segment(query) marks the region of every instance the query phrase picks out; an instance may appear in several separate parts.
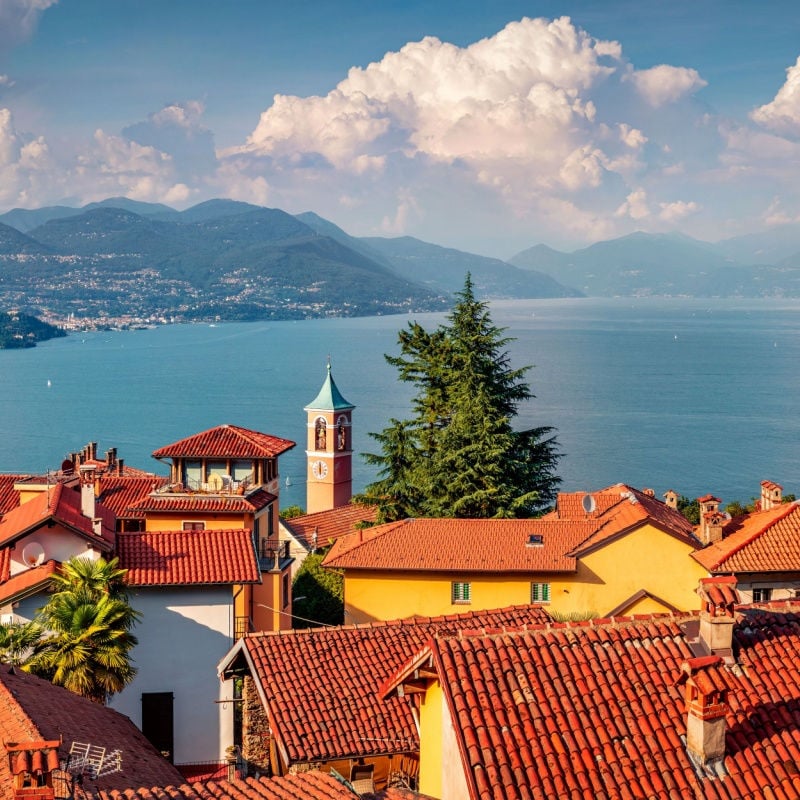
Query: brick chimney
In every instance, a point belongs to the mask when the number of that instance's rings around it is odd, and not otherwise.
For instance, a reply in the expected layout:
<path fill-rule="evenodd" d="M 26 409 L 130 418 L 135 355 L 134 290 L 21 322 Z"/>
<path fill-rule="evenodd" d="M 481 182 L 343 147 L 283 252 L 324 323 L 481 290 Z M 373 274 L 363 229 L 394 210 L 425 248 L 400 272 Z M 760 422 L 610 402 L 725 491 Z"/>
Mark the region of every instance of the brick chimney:
<path fill-rule="evenodd" d="M 86 517 L 93 520 L 96 516 L 95 511 L 95 482 L 96 466 L 93 464 L 82 464 L 79 469 L 80 479 L 81 503 L 81 513 Z"/>
<path fill-rule="evenodd" d="M 727 690 L 722 669 L 722 659 L 713 655 L 686 660 L 681 666 L 681 674 L 676 683 L 685 685 L 685 699 L 687 714 L 687 732 L 686 745 L 690 755 L 704 765 L 723 758 L 725 754 L 725 740 L 727 703 L 726 702 Z"/>
<path fill-rule="evenodd" d="M 712 655 L 719 656 L 728 664 L 734 663 L 733 648 L 733 629 L 735 622 L 735 605 L 741 602 L 737 587 L 737 579 L 733 576 L 716 576 L 701 579 L 696 590 L 702 601 L 700 616 L 699 633 L 700 641 L 706 651 Z"/>
<path fill-rule="evenodd" d="M 671 489 L 664 493 L 665 504 L 669 507 L 673 509 L 677 510 L 679 497 L 678 493 Z"/>
<path fill-rule="evenodd" d="M 704 545 L 719 541 L 722 537 L 722 528 L 726 520 L 724 513 L 719 511 L 720 499 L 709 494 L 699 498 L 698 499 L 700 515 L 700 522 L 698 530 L 698 537 Z"/>
<path fill-rule="evenodd" d="M 53 771 L 59 769 L 59 759 L 58 748 L 61 744 L 61 740 L 44 740 L 17 743 L 11 742 L 4 744 L 12 778 L 13 800 L 53 800 L 55 794 L 53 784 Z"/>
<path fill-rule="evenodd" d="M 782 486 L 776 483 L 765 480 L 761 482 L 760 510 L 769 510 L 782 504 Z"/>

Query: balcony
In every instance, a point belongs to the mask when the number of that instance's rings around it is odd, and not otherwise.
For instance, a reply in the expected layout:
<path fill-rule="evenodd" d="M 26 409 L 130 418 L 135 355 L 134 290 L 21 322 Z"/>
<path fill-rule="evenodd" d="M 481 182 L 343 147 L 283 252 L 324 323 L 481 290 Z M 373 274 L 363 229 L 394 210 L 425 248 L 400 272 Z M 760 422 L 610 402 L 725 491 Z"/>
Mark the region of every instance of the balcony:
<path fill-rule="evenodd" d="M 286 540 L 276 545 L 275 541 L 265 539 L 260 542 L 259 553 L 259 566 L 262 571 L 281 571 L 290 564 L 293 559 L 290 553 L 290 541 Z"/>

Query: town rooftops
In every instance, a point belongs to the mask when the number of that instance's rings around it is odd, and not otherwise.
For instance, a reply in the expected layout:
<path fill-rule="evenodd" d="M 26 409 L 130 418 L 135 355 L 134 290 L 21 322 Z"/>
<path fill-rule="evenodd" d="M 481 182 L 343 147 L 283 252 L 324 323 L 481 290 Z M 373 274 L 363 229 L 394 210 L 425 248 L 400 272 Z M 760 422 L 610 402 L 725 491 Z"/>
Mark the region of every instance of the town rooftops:
<path fill-rule="evenodd" d="M 694 553 L 693 557 L 710 572 L 741 573 L 776 572 L 800 572 L 800 505 L 792 502 L 778 505 L 764 511 L 757 511 L 740 518 L 735 518 L 726 523 L 722 531 L 723 538 Z"/>
<path fill-rule="evenodd" d="M 247 459 L 256 458 L 260 459 L 273 458 L 295 447 L 295 442 L 233 425 L 224 424 L 196 434 L 163 447 L 153 452 L 153 457 L 157 459 L 172 458 L 234 458 Z"/>
<path fill-rule="evenodd" d="M 476 572 L 571 572 L 575 570 L 577 558 L 642 525 L 652 525 L 693 547 L 699 543 L 692 535 L 692 526 L 681 514 L 648 494 L 619 484 L 595 493 L 560 494 L 556 510 L 539 519 L 409 519 L 357 531 L 337 540 L 325 560 L 326 566 L 350 569 L 400 570 Z"/>
<path fill-rule="evenodd" d="M 525 631 L 436 636 L 384 686 L 389 698 L 396 696 L 393 690 L 423 662 L 439 676 L 471 800 L 539 798 L 703 798 L 723 800 L 800 797 L 800 606 L 796 602 L 738 609 L 741 617 L 733 630 L 737 665 L 727 668 L 717 656 L 698 657 L 688 633 L 693 617 L 656 616 L 543 626 Z M 687 697 L 682 686 L 691 677 L 698 692 L 725 699 L 701 711 L 708 720 L 724 715 L 724 757 L 704 761 L 687 750 Z"/>
<path fill-rule="evenodd" d="M 16 483 L 28 476 L 15 474 L 4 474 L 0 476 L 0 516 L 17 507 L 20 499 L 19 492 L 15 487 Z"/>
<path fill-rule="evenodd" d="M 130 586 L 158 586 L 256 583 L 261 580 L 251 532 L 247 530 L 206 530 L 117 533 L 117 551 L 120 567 L 128 570 L 126 581 Z"/>
<path fill-rule="evenodd" d="M 83 791 L 123 789 L 132 786 L 167 786 L 182 783 L 181 774 L 162 757 L 127 717 L 109 708 L 85 699 L 67 690 L 8 665 L 0 665 L 0 734 L 5 745 L 12 743 L 21 748 L 27 743 L 43 745 L 58 742 L 58 757 L 65 760 L 75 746 L 90 745 L 103 749 L 107 755 L 119 750 L 118 769 L 93 779 L 90 772 L 83 779 Z M 9 800 L 13 797 L 11 765 L 9 756 L 4 751 L 0 755 L 0 797 Z"/>
<path fill-rule="evenodd" d="M 153 475 L 141 476 L 131 476 L 103 475 L 100 479 L 100 493 L 98 500 L 113 512 L 117 518 L 142 518 L 144 514 L 134 508 L 140 503 L 146 499 L 151 492 L 165 485 L 168 481 L 167 477 Z"/>
<path fill-rule="evenodd" d="M 419 747 L 417 729 L 411 709 L 405 701 L 395 697 L 384 703 L 378 696 L 378 687 L 437 632 L 454 632 L 462 629 L 519 627 L 550 618 L 540 606 L 520 606 L 503 609 L 429 618 L 417 617 L 396 621 L 247 635 L 236 644 L 219 666 L 220 675 L 225 675 L 246 665 L 255 681 L 277 743 L 288 764 L 360 755 L 416 753 Z"/>
<path fill-rule="evenodd" d="M 138 500 L 128 510 L 129 515 L 140 515 L 144 516 L 148 513 L 190 513 L 199 512 L 219 514 L 238 514 L 253 513 L 265 507 L 275 500 L 276 496 L 260 488 L 243 495 L 233 494 L 172 492 L 164 485 L 162 488 Z"/>

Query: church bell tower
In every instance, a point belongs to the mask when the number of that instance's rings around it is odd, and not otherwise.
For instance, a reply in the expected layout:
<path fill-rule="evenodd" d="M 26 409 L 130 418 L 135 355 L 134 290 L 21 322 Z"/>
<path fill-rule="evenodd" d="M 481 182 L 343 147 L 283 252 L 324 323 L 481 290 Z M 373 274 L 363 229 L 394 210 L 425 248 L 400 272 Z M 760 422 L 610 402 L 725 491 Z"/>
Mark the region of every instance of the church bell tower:
<path fill-rule="evenodd" d="M 304 409 L 307 414 L 307 514 L 327 510 L 349 503 L 352 495 L 352 412 L 355 407 L 342 396 L 332 378 L 330 360 L 327 366 L 327 376 L 316 398 Z"/>

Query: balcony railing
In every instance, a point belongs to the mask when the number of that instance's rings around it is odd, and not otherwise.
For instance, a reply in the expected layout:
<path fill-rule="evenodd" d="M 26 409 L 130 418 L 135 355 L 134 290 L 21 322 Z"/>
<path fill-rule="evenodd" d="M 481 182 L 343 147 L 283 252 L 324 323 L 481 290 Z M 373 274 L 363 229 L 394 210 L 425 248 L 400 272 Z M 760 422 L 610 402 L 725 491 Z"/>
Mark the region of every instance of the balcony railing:
<path fill-rule="evenodd" d="M 290 553 L 290 541 L 286 540 L 280 543 L 276 548 L 274 540 L 262 540 L 260 544 L 259 558 L 260 562 L 260 568 L 265 571 L 281 569 L 285 562 L 291 558 Z"/>

